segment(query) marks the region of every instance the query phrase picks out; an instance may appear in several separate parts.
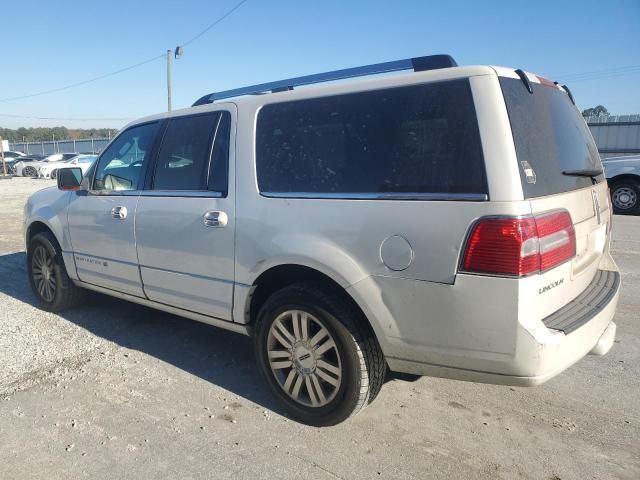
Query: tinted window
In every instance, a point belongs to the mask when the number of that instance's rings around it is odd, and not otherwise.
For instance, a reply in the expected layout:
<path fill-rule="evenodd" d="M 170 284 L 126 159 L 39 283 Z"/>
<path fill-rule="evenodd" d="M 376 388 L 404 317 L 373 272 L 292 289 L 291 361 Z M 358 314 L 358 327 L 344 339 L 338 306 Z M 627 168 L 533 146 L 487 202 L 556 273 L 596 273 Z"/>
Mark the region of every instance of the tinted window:
<path fill-rule="evenodd" d="M 221 153 L 218 147 L 213 153 L 214 161 L 210 161 L 212 157 L 212 142 L 219 128 L 221 116 L 219 112 L 209 114 L 175 118 L 169 121 L 159 152 L 154 174 L 153 189 L 160 190 L 206 190 L 209 173 L 218 170 L 218 164 L 223 159 L 217 158 Z"/>
<path fill-rule="evenodd" d="M 261 109 L 258 117 L 256 155 L 259 189 L 264 192 L 358 193 L 482 193 L 486 191 L 483 158 L 472 97 L 468 80 L 453 81 L 267 105 Z"/>
<path fill-rule="evenodd" d="M 569 191 L 590 186 L 592 182 L 590 178 L 563 175 L 562 171 L 589 170 L 602 170 L 598 151 L 587 126 L 580 113 L 565 93 L 555 88 L 539 84 L 532 83 L 533 94 L 529 94 L 520 80 L 500 77 L 500 81 L 510 119 L 524 193 L 526 198 L 536 197 Z M 602 181 L 603 175 L 598 179 Z"/>
<path fill-rule="evenodd" d="M 99 158 L 98 165 L 93 187 L 94 190 L 138 190 L 144 164 L 148 159 L 158 126 L 157 122 L 130 128 L 117 137 Z"/>

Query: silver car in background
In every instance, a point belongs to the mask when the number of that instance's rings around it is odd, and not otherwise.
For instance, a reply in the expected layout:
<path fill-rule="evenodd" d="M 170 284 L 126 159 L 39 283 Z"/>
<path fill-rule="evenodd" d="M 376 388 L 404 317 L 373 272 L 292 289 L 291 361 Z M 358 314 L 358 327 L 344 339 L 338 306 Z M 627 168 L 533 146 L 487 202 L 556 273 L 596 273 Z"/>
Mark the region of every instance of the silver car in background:
<path fill-rule="evenodd" d="M 551 379 L 589 353 L 603 355 L 613 346 L 616 328 L 613 320 L 620 289 L 620 274 L 609 252 L 611 216 L 607 184 L 593 139 L 568 90 L 538 75 L 502 67 L 457 65 L 449 56 L 430 56 L 344 70 L 205 95 L 190 108 L 147 117 L 128 124 L 106 148 L 84 177 L 77 167 L 58 171 L 58 187 L 35 192 L 26 203 L 24 224 L 29 280 L 40 305 L 53 312 L 71 307 L 86 288 L 251 336 L 258 367 L 271 390 L 292 417 L 312 425 L 334 425 L 360 411 L 375 398 L 388 376 L 425 375 L 506 385 L 533 386 Z"/>
<path fill-rule="evenodd" d="M 630 215 L 640 215 L 640 155 L 632 155 L 621 157 L 611 157 L 603 160 L 603 164 L 610 189 L 614 213 Z"/>

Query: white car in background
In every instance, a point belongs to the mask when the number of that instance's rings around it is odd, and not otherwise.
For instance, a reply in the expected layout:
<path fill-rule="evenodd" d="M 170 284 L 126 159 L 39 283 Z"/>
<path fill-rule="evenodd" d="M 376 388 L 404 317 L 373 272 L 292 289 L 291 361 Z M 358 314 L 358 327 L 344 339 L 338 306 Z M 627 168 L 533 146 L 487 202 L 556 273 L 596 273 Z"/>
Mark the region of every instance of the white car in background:
<path fill-rule="evenodd" d="M 41 168 L 48 163 L 61 162 L 66 161 L 78 155 L 75 153 L 56 153 L 47 156 L 41 160 L 21 161 L 15 164 L 15 173 L 17 176 L 32 177 L 38 177 Z"/>
<path fill-rule="evenodd" d="M 62 161 L 50 162 L 40 167 L 39 173 L 39 177 L 49 179 L 56 179 L 57 171 L 61 168 L 79 167 L 84 175 L 93 163 L 97 157 L 97 155 L 77 155 L 66 161 Z"/>

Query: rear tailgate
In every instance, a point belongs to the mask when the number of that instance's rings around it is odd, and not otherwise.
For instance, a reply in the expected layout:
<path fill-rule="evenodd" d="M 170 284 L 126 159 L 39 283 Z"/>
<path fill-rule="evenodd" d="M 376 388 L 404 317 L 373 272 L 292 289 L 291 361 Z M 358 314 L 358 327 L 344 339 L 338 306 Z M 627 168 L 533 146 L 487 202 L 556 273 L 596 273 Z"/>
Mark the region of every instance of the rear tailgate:
<path fill-rule="evenodd" d="M 610 219 L 607 185 L 604 181 L 592 187 L 543 198 L 530 200 L 532 213 L 538 214 L 557 209 L 567 209 L 572 218 L 576 235 L 576 255 L 572 261 L 543 273 L 537 276 L 535 285 L 531 285 L 530 295 L 526 296 L 532 303 L 530 311 L 535 311 L 536 317 L 544 319 L 577 297 L 588 288 L 598 271 L 601 258 L 607 248 Z"/>
<path fill-rule="evenodd" d="M 534 215 L 561 209 L 568 211 L 571 216 L 576 236 L 576 256 L 571 260 L 540 274 L 523 280 L 519 302 L 522 314 L 530 319 L 544 319 L 561 309 L 591 287 L 597 297 L 592 283 L 597 283 L 600 260 L 608 247 L 610 212 L 607 183 L 602 172 L 602 167 L 597 149 L 586 123 L 566 92 L 549 81 L 527 74 L 533 93 L 529 92 L 520 78 L 515 73 L 513 77 L 499 77 L 511 124 L 525 199 L 529 200 Z"/>

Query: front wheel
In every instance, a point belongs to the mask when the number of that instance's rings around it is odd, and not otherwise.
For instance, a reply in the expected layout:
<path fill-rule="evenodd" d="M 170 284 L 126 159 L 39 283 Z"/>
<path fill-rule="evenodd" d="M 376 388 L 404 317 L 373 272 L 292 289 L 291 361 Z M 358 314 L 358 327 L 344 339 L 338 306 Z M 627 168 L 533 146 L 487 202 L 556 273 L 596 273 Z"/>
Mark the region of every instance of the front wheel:
<path fill-rule="evenodd" d="M 287 287 L 275 293 L 268 299 L 260 310 L 254 340 L 256 358 L 260 369 L 271 389 L 292 417 L 306 424 L 317 426 L 334 425 L 357 413 L 373 400 L 380 390 L 386 374 L 386 362 L 375 336 L 362 322 L 362 314 L 339 295 L 330 294 L 317 284 L 300 283 Z"/>
<path fill-rule="evenodd" d="M 635 215 L 640 213 L 640 181 L 629 178 L 614 182 L 611 186 L 611 197 L 614 213 L 628 215 Z"/>
<path fill-rule="evenodd" d="M 83 290 L 75 285 L 68 276 L 61 255 L 61 248 L 53 235 L 47 231 L 36 235 L 30 240 L 27 252 L 27 269 L 32 290 L 41 306 L 48 311 L 56 312 L 64 310 L 73 306 L 82 298 Z"/>

